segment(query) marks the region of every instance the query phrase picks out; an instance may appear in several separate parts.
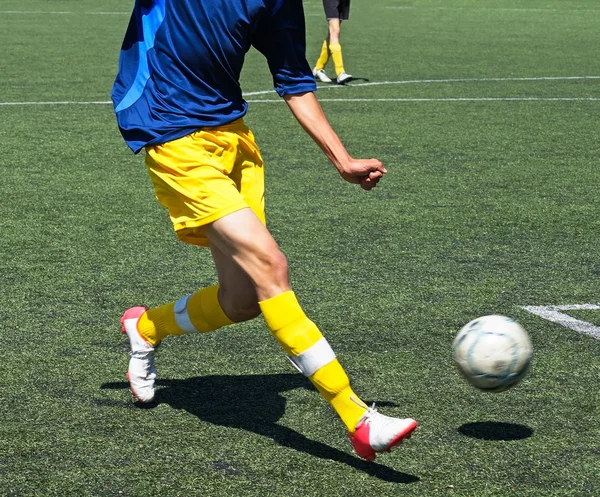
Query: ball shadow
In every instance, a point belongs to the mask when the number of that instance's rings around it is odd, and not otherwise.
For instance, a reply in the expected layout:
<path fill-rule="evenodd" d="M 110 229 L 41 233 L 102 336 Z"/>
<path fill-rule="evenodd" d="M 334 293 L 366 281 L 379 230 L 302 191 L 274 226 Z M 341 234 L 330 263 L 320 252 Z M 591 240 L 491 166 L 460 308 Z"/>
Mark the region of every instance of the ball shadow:
<path fill-rule="evenodd" d="M 464 424 L 458 428 L 458 432 L 471 438 L 494 441 L 509 441 L 522 440 L 531 437 L 535 433 L 533 429 L 527 426 L 518 424 L 501 422 L 487 421 L 485 422 L 476 422 Z"/>

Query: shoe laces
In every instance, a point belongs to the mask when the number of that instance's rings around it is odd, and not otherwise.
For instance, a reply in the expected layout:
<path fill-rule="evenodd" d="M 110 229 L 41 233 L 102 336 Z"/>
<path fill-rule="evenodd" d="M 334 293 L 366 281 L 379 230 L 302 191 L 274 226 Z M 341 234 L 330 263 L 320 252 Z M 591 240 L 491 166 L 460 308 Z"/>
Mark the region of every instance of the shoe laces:
<path fill-rule="evenodd" d="M 359 422 L 359 426 L 362 423 L 371 424 L 374 418 L 381 417 L 386 417 L 379 413 L 375 407 L 375 403 L 373 403 L 371 407 L 367 408 L 366 412 L 365 413 Z"/>
<path fill-rule="evenodd" d="M 384 428 L 388 425 L 396 422 L 397 418 L 392 417 L 384 415 L 377 411 L 375 407 L 375 402 L 365 413 L 359 424 L 364 423 L 371 425 L 374 421 L 378 422 L 380 427 Z"/>

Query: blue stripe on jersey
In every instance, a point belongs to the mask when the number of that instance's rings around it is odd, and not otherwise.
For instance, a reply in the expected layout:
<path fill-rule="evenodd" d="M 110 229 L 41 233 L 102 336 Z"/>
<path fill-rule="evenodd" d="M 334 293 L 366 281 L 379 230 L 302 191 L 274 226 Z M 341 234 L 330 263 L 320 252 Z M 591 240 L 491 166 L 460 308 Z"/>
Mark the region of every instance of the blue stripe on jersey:
<path fill-rule="evenodd" d="M 165 0 L 155 0 L 149 9 L 142 7 L 138 12 L 138 21 L 141 24 L 143 33 L 142 39 L 138 41 L 138 66 L 136 75 L 132 84 L 120 103 L 115 109 L 115 113 L 128 108 L 132 105 L 140 98 L 150 77 L 147 54 L 149 50 L 153 49 L 156 33 L 164 20 L 165 14 Z"/>

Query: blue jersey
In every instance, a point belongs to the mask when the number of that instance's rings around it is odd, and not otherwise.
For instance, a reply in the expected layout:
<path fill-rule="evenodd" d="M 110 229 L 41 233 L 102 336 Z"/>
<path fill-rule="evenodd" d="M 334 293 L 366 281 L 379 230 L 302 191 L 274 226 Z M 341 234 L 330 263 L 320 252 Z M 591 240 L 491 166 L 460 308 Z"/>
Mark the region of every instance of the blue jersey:
<path fill-rule="evenodd" d="M 136 153 L 146 145 L 164 143 L 184 136 L 200 128 L 227 124 L 245 115 L 248 106 L 242 96 L 239 79 L 246 53 L 252 45 L 266 57 L 273 78 L 275 89 L 280 96 L 315 91 L 316 84 L 305 55 L 306 48 L 304 14 L 301 0 L 136 0 L 134 9 L 121 50 L 118 73 L 111 94 L 120 130 L 128 146 Z"/>

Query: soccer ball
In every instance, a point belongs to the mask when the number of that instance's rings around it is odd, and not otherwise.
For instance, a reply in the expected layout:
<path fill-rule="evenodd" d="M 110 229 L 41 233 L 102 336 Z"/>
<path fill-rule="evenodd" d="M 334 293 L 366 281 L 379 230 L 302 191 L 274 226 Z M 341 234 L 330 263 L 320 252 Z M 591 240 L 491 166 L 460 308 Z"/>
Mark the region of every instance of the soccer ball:
<path fill-rule="evenodd" d="M 470 384 L 481 390 L 489 392 L 500 392 L 515 386 L 527 373 L 533 354 L 532 344 L 526 331 L 516 322 L 508 317 L 497 315 L 489 315 L 472 320 L 460 330 L 453 343 L 453 356 L 459 370 Z"/>

